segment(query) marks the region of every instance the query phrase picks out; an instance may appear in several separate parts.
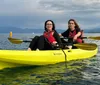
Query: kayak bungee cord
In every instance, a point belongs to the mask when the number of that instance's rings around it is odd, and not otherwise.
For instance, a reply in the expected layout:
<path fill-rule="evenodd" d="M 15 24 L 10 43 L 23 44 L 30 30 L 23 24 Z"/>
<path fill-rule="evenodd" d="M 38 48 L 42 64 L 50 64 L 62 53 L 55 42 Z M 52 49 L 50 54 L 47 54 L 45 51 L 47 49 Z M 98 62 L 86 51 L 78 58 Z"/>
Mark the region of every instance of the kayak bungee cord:
<path fill-rule="evenodd" d="M 61 49 L 65 56 L 65 66 L 67 69 L 67 56 L 64 50 L 62 49 Z"/>

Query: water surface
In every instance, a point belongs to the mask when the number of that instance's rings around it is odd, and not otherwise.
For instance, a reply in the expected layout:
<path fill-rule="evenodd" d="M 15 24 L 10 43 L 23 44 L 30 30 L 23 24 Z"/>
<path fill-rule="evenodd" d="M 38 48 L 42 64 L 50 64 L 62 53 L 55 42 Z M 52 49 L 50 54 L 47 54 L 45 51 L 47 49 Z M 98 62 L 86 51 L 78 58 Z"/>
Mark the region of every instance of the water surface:
<path fill-rule="evenodd" d="M 95 57 L 87 59 L 74 61 L 66 62 L 67 66 L 65 65 L 65 61 L 64 63 L 60 63 L 52 65 L 40 66 L 32 66 L 22 67 L 8 68 L 1 70 L 0 71 L 0 85 L 100 85 L 100 50 L 99 51 L 97 55 Z M 8 38 L 9 34 L 0 34 L 0 49 L 3 50 L 3 49 L 10 50 L 27 50 L 29 43 L 15 44 L 10 43 L 7 38 Z M 34 37 L 36 35 L 30 34 L 13 34 L 13 37 L 25 40 L 31 40 L 30 38 Z M 98 44 L 99 49 L 100 49 L 100 41 L 89 40 L 87 39 L 84 41 L 89 42 L 93 42 L 97 44 Z M 85 36 L 100 36 L 100 34 L 98 33 L 87 33 L 89 34 L 85 34 Z M 40 34 L 35 34 L 38 35 Z"/>

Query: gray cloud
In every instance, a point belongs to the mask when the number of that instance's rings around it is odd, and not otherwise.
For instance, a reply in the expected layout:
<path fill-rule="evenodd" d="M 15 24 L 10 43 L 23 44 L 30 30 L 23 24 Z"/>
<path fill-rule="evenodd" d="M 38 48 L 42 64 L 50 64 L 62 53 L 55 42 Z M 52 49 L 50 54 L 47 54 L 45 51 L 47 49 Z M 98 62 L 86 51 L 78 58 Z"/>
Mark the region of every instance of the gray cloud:
<path fill-rule="evenodd" d="M 44 7 L 42 8 L 50 10 L 55 10 L 60 11 L 58 10 L 65 11 L 71 11 L 69 12 L 75 11 L 77 11 L 86 10 L 84 11 L 89 10 L 87 11 L 91 10 L 89 11 L 94 10 L 99 10 L 100 6 L 99 3 L 100 5 L 100 1 L 98 0 L 49 0 L 51 1 L 44 0 L 40 0 L 39 4 L 40 2 L 40 7 Z"/>
<path fill-rule="evenodd" d="M 0 26 L 12 26 L 26 28 L 43 28 L 43 23 L 44 25 L 45 20 L 50 19 L 51 19 L 55 22 L 57 29 L 66 29 L 67 27 L 67 21 L 71 18 L 73 18 L 79 23 L 80 27 L 84 29 L 89 28 L 94 28 L 99 26 L 100 18 L 100 0 L 0 0 Z"/>
<path fill-rule="evenodd" d="M 40 0 L 39 5 L 40 3 L 40 8 L 44 8 L 42 9 L 47 10 L 51 12 L 52 15 L 52 12 L 51 11 L 55 12 L 55 14 L 58 13 L 58 14 L 54 16 L 56 17 L 58 16 L 57 20 L 58 20 L 62 21 L 59 23 L 62 23 L 64 25 L 63 28 L 65 25 L 66 21 L 68 21 L 68 19 L 73 18 L 77 20 L 77 22 L 78 20 L 80 25 L 81 23 L 82 28 L 91 28 L 99 26 L 100 25 L 96 24 L 100 22 L 99 17 L 100 19 L 99 13 L 100 15 L 100 7 L 99 3 L 100 5 L 100 0 L 54 0 L 56 1 L 52 0 L 49 1 L 45 0 Z M 61 16 L 63 17 L 58 17 Z"/>

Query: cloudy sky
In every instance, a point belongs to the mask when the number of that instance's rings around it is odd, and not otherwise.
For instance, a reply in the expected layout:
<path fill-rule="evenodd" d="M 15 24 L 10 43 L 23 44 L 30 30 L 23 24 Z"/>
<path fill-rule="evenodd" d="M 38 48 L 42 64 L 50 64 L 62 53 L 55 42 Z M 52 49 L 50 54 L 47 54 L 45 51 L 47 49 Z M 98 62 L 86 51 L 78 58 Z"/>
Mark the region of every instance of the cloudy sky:
<path fill-rule="evenodd" d="M 88 29 L 100 27 L 100 0 L 0 0 L 0 27 L 10 26 L 13 27 L 27 28 L 31 28 L 35 29 L 40 28 L 42 29 L 45 21 L 48 19 L 52 19 L 55 23 L 56 25 L 56 29 L 67 29 L 67 24 L 68 20 L 72 18 L 76 20 L 79 24 L 82 29 Z"/>

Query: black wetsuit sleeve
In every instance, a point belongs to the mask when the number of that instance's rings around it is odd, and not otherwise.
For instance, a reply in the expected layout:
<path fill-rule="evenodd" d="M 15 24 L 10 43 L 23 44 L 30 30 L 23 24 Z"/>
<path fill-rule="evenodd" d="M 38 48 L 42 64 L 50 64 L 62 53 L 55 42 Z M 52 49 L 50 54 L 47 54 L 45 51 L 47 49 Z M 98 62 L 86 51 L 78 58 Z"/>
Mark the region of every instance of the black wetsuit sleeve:
<path fill-rule="evenodd" d="M 62 43 L 60 38 L 59 34 L 55 31 L 53 35 L 59 45 L 60 44 Z"/>
<path fill-rule="evenodd" d="M 77 33 L 82 31 L 80 29 L 76 29 L 76 33 Z"/>
<path fill-rule="evenodd" d="M 67 30 L 64 32 L 60 34 L 64 37 L 68 37 L 69 35 L 69 31 Z"/>

